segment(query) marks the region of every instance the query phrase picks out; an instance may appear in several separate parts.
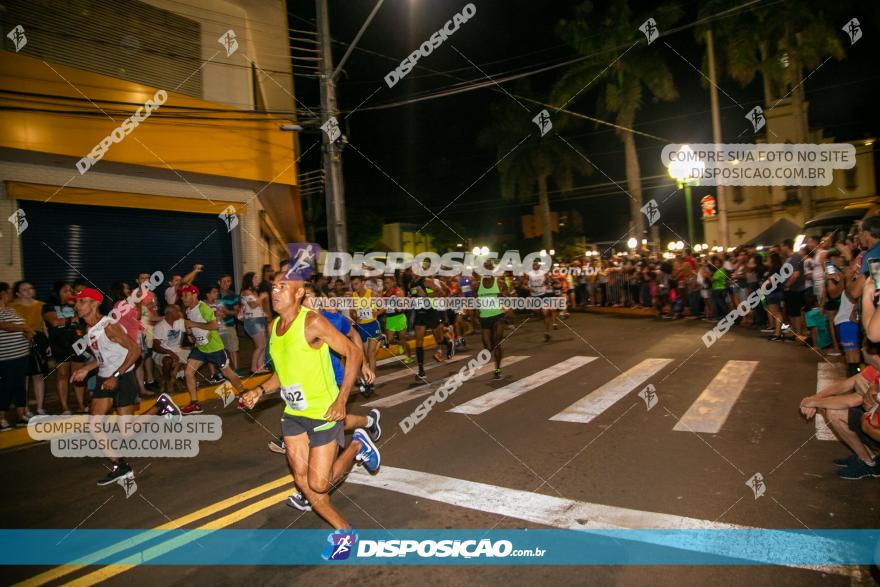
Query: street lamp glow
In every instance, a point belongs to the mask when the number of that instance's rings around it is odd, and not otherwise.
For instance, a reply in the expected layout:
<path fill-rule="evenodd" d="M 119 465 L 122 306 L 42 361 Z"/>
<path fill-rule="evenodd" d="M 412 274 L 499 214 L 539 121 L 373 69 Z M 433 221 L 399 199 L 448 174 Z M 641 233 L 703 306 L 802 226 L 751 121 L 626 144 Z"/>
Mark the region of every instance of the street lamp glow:
<path fill-rule="evenodd" d="M 631 238 L 627 241 L 627 245 L 629 249 L 635 249 L 638 243 L 637 239 L 635 238 Z"/>
<path fill-rule="evenodd" d="M 484 255 L 488 255 L 490 251 L 488 247 L 486 246 L 484 246 L 480 248 L 480 254 L 486 256 Z"/>
<path fill-rule="evenodd" d="M 648 242 L 646 238 L 644 238 L 641 240 L 641 244 L 643 245 L 647 245 L 647 241 Z"/>
<path fill-rule="evenodd" d="M 480 248 L 475 246 L 472 250 L 472 253 L 475 255 L 479 255 L 480 253 Z"/>
<path fill-rule="evenodd" d="M 700 252 L 702 249 L 701 245 L 700 244 L 696 244 L 694 247 L 694 251 L 696 252 Z"/>
<path fill-rule="evenodd" d="M 671 178 L 682 184 L 698 180 L 705 168 L 705 164 L 700 160 L 695 158 L 695 154 L 688 145 L 682 145 L 677 154 L 673 156 L 673 160 L 668 166 L 668 172 Z"/>
<path fill-rule="evenodd" d="M 555 250 L 553 249 L 552 248 L 549 252 L 549 253 L 551 256 L 555 255 Z"/>

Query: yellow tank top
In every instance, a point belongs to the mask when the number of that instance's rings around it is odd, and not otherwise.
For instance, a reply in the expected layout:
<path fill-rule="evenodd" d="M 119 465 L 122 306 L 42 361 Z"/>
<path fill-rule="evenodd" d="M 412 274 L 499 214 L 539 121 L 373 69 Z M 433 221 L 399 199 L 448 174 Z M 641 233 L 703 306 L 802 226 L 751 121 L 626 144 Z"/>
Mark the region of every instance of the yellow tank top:
<path fill-rule="evenodd" d="M 325 343 L 318 348 L 312 348 L 305 337 L 306 316 L 314 310 L 302 307 L 294 321 L 283 335 L 278 335 L 276 330 L 280 319 L 276 318 L 272 323 L 270 332 L 269 351 L 281 385 L 280 394 L 286 405 L 284 410 L 285 414 L 319 420 L 323 420 L 327 409 L 337 398 L 339 390 L 336 384 L 330 356 L 330 347 Z"/>
<path fill-rule="evenodd" d="M 366 287 L 364 296 L 360 296 L 356 291 L 352 291 L 352 296 L 358 299 L 357 307 L 356 311 L 358 324 L 364 324 L 372 322 L 376 320 L 372 307 L 372 290 Z"/>

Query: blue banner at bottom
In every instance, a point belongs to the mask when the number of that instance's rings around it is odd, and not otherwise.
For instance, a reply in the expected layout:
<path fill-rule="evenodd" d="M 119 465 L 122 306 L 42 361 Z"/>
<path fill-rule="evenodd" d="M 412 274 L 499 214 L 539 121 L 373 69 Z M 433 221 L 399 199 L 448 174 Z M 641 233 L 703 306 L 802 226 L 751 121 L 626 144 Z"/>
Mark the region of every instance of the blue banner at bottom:
<path fill-rule="evenodd" d="M 0 529 L 0 565 L 109 565 L 315 565 L 319 564 L 594 565 L 861 565 L 880 564 L 880 529 L 803 531 L 752 529 L 688 530 L 489 530 L 473 529 L 439 530 L 351 530 L 345 531 L 272 529 L 172 530 L 62 530 Z"/>

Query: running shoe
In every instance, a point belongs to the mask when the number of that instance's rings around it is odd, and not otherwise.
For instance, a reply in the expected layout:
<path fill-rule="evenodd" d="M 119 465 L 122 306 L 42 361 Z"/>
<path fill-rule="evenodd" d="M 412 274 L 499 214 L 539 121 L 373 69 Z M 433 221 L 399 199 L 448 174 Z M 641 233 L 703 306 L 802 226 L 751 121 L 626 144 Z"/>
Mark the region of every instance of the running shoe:
<path fill-rule="evenodd" d="M 162 393 L 157 399 L 155 406 L 158 411 L 158 415 L 169 415 L 178 416 L 182 413 L 179 407 L 174 402 L 172 398 L 166 393 Z"/>
<path fill-rule="evenodd" d="M 364 398 L 368 398 L 374 394 L 374 388 L 372 384 L 364 383 L 360 388 L 360 393 Z"/>
<path fill-rule="evenodd" d="M 838 474 L 842 479 L 853 480 L 861 479 L 869 477 L 880 478 L 880 465 L 876 464 L 876 463 L 872 466 L 859 459 L 855 464 L 840 470 Z"/>
<path fill-rule="evenodd" d="M 37 415 L 43 416 L 47 415 L 47 412 L 42 408 L 38 408 L 36 414 L 37 412 Z"/>
<path fill-rule="evenodd" d="M 382 433 L 380 425 L 380 419 L 381 415 L 379 410 L 374 408 L 370 410 L 367 417 L 368 423 L 366 429 L 373 441 L 378 441 L 380 438 Z"/>
<path fill-rule="evenodd" d="M 225 377 L 218 370 L 217 372 L 216 372 L 209 378 L 209 382 L 213 384 L 220 384 L 224 382 L 225 381 Z"/>
<path fill-rule="evenodd" d="M 433 355 L 434 359 L 438 362 L 442 362 L 443 360 L 443 356 L 442 352 L 438 349 Z"/>
<path fill-rule="evenodd" d="M 304 512 L 310 511 L 312 510 L 311 506 L 309 502 L 302 493 L 296 491 L 288 497 L 286 502 L 288 506 Z"/>
<path fill-rule="evenodd" d="M 860 458 L 854 453 L 846 457 L 842 458 L 834 459 L 833 464 L 838 467 L 850 467 L 856 465 Z"/>
<path fill-rule="evenodd" d="M 104 486 L 112 484 L 123 478 L 134 478 L 134 473 L 130 466 L 123 462 L 114 463 L 111 469 L 105 477 L 97 481 L 97 485 Z"/>
<path fill-rule="evenodd" d="M 22 415 L 13 425 L 17 428 L 24 428 L 28 426 L 29 417 L 26 415 Z"/>
<path fill-rule="evenodd" d="M 155 381 L 150 381 L 145 383 L 144 387 L 149 390 L 154 391 L 158 391 L 159 387 L 159 386 L 158 382 L 154 380 Z"/>
<path fill-rule="evenodd" d="M 13 428 L 9 423 L 7 420 L 3 419 L 4 420 L 0 420 L 0 432 L 7 432 L 12 430 Z"/>
<path fill-rule="evenodd" d="M 448 360 L 454 357 L 455 353 L 455 346 L 452 341 L 453 340 L 447 340 L 446 345 L 446 359 Z"/>
<path fill-rule="evenodd" d="M 203 408 L 201 406 L 198 402 L 193 401 L 182 409 L 181 413 L 185 415 L 191 415 L 200 414 L 204 412 Z"/>
<path fill-rule="evenodd" d="M 355 459 L 363 464 L 367 471 L 371 473 L 377 472 L 380 466 L 380 455 L 378 450 L 366 431 L 360 428 L 355 430 L 352 437 L 352 441 L 358 441 L 361 446 Z"/>
<path fill-rule="evenodd" d="M 381 334 L 378 338 L 379 343 L 382 348 L 384 348 L 388 349 L 389 347 L 389 343 L 387 338 L 385 334 Z"/>
<path fill-rule="evenodd" d="M 466 339 L 462 337 L 460 340 L 461 342 L 461 347 L 462 349 L 466 349 L 467 347 L 467 343 Z"/>
<path fill-rule="evenodd" d="M 767 338 L 770 341 L 783 341 L 786 339 L 782 336 L 772 336 Z"/>
<path fill-rule="evenodd" d="M 546 333 L 544 335 L 544 342 L 548 342 L 552 339 L 551 338 L 550 334 Z"/>
<path fill-rule="evenodd" d="M 410 364 L 414 362 L 416 360 L 412 357 L 405 357 L 401 360 L 405 364 Z"/>
<path fill-rule="evenodd" d="M 498 380 L 502 379 L 502 370 L 499 368 L 494 370 L 494 374 L 493 379 Z"/>
<path fill-rule="evenodd" d="M 269 442 L 267 446 L 270 451 L 279 454 L 285 454 L 286 450 L 285 445 L 282 439 L 276 438 Z"/>
<path fill-rule="evenodd" d="M 416 377 L 417 380 L 426 380 L 426 376 L 424 368 L 420 365 Z"/>

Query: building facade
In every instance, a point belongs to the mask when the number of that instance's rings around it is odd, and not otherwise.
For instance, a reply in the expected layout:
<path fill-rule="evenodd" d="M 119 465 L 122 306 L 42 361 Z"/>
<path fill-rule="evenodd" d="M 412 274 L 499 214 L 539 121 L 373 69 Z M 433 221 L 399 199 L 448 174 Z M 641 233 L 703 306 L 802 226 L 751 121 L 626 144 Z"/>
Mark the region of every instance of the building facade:
<path fill-rule="evenodd" d="M 0 230 L 0 281 L 24 279 L 34 282 L 42 299 L 54 280 L 84 279 L 106 292 L 113 281 L 132 281 L 138 272 L 187 273 L 196 262 L 206 266 L 196 285 L 209 285 L 222 273 L 233 273 L 238 284 L 242 274 L 286 257 L 286 242 L 305 240 L 297 180 L 295 135 L 278 128 L 296 118 L 286 7 L 284 1 L 242 0 L 127 0 L 115 3 L 86 0 L 71 3 L 27 0 L 9 0 L 0 18 L 5 39 L 0 63 L 0 218 L 24 218 L 26 222 Z"/>
<path fill-rule="evenodd" d="M 753 238 L 783 219 L 799 227 L 810 218 L 805 218 L 803 202 L 799 199 L 797 187 L 784 186 L 734 186 L 726 188 L 726 202 L 729 245 L 734 246 L 751 242 Z M 870 138 L 853 141 L 839 141 L 824 136 L 821 129 L 810 131 L 810 143 L 850 142 L 856 149 L 856 166 L 847 170 L 834 170 L 832 184 L 825 186 L 810 187 L 812 197 L 812 216 L 876 196 L 876 184 L 873 149 L 874 139 Z M 762 140 L 757 142 L 795 143 L 795 124 L 791 103 L 787 99 L 765 113 L 768 140 Z M 711 246 L 720 245 L 717 215 L 707 217 L 703 215 L 704 242 Z M 794 238 L 797 231 L 789 237 Z"/>

